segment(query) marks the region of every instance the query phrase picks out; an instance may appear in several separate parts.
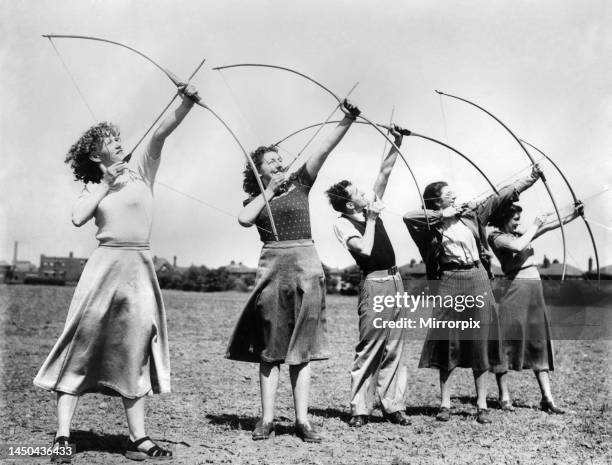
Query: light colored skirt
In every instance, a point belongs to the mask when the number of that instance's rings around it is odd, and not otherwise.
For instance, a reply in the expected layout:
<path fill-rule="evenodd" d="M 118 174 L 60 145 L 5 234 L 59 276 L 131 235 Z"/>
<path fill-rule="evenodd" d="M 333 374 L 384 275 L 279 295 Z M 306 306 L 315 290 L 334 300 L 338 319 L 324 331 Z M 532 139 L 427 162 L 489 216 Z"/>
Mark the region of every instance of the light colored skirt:
<path fill-rule="evenodd" d="M 470 318 L 480 322 L 480 328 L 465 329 L 449 328 L 429 329 L 422 351 L 419 363 L 419 368 L 436 368 L 449 371 L 457 367 L 470 368 L 476 371 L 483 371 L 490 370 L 492 366 L 500 363 L 501 357 L 501 332 L 497 305 L 494 298 L 489 278 L 484 268 L 481 265 L 477 268 L 466 270 L 444 271 L 439 284 L 438 293 L 443 298 L 449 296 L 455 299 L 462 296 L 480 296 L 484 305 L 480 308 L 462 310 L 454 307 L 435 307 L 431 316 L 439 321 L 460 321 L 469 322 Z"/>
<path fill-rule="evenodd" d="M 293 240 L 266 243 L 262 249 L 257 274 L 255 287 L 247 301 L 229 342 L 226 357 L 232 360 L 251 362 L 285 363 L 295 365 L 329 358 L 327 351 L 325 299 L 325 278 L 321 263 L 312 240 Z"/>
<path fill-rule="evenodd" d="M 63 332 L 37 374 L 33 384 L 45 389 L 77 395 L 92 392 L 98 392 L 134 399 L 150 393 L 170 393 L 170 370 L 165 311 L 160 290 L 148 246 L 120 247 L 108 247 L 100 246 L 93 252 L 84 269 L 74 293 Z"/>

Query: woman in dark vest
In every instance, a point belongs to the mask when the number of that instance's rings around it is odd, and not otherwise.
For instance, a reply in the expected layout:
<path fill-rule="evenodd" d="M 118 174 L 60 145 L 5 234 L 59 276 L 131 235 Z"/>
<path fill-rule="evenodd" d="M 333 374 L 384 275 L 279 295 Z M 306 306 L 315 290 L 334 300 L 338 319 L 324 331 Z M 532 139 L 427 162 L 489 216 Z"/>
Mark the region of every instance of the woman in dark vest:
<path fill-rule="evenodd" d="M 388 155 L 382 162 L 373 190 L 375 200 L 371 202 L 367 200 L 365 193 L 349 181 L 345 180 L 335 184 L 326 192 L 333 208 L 342 214 L 334 224 L 334 231 L 339 241 L 345 246 L 360 268 L 363 276 L 358 303 L 359 329 L 359 341 L 355 349 L 355 356 L 351 374 L 351 398 L 350 403 L 352 417 L 349 424 L 354 427 L 360 427 L 367 423 L 374 401 L 373 392 L 379 401 L 385 418 L 392 423 L 406 425 L 410 423 L 403 413 L 405 406 L 404 396 L 407 382 L 407 370 L 402 358 L 406 332 L 402 329 L 385 327 L 383 323 L 398 320 L 405 315 L 406 309 L 396 305 L 378 308 L 376 302 L 386 296 L 393 296 L 404 293 L 402 280 L 396 265 L 394 250 L 379 214 L 382 207 L 380 200 L 384 195 L 390 174 L 398 156 L 397 150 L 393 146 Z M 392 131 L 395 138 L 395 146 L 399 147 L 402 141 L 401 128 Z"/>
<path fill-rule="evenodd" d="M 429 327 L 418 368 L 438 368 L 441 393 L 440 409 L 436 419 L 447 422 L 450 418 L 450 400 L 451 394 L 449 378 L 455 367 L 472 368 L 477 394 L 477 421 L 482 424 L 491 422 L 486 400 L 486 373 L 495 364 L 499 363 L 501 356 L 501 346 L 498 313 L 487 271 L 485 267 L 488 263 L 488 249 L 485 227 L 492 215 L 517 199 L 520 193 L 535 183 L 541 173 L 535 164 L 530 176 L 502 189 L 479 204 L 460 208 L 455 206 L 456 195 L 446 182 L 437 182 L 427 185 L 423 194 L 427 211 L 420 210 L 404 214 L 404 221 L 424 260 L 429 280 L 437 280 L 437 295 L 442 298 L 434 304 L 432 316 L 443 327 Z M 480 328 L 468 326 L 472 321 L 479 322 Z"/>
<path fill-rule="evenodd" d="M 524 231 L 518 232 L 522 209 L 519 205 L 512 204 L 490 219 L 490 224 L 497 229 L 489 234 L 489 244 L 500 262 L 504 273 L 512 281 L 509 288 L 500 301 L 500 317 L 503 334 L 502 361 L 492 368 L 496 375 L 499 392 L 500 405 L 504 411 L 514 411 L 508 388 L 507 376 L 508 370 L 520 371 L 524 369 L 533 369 L 542 394 L 541 409 L 554 414 L 563 414 L 565 411 L 556 406 L 553 399 L 548 372 L 554 370 L 552 339 L 549 314 L 545 303 L 541 279 L 534 258 L 534 251 L 531 245 L 532 241 L 549 231 L 560 227 L 558 219 L 545 223 L 545 217 L 539 217 Z M 564 224 L 577 218 L 582 213 L 582 205 L 578 204 L 572 213 L 563 219 Z"/>
<path fill-rule="evenodd" d="M 253 172 L 247 167 L 244 173 L 244 189 L 249 196 L 239 216 L 239 223 L 246 227 L 256 225 L 263 244 L 255 286 L 235 328 L 227 349 L 227 358 L 234 360 L 259 363 L 262 410 L 262 415 L 253 432 L 253 440 L 267 439 L 274 434 L 274 407 L 281 363 L 288 363 L 294 400 L 297 435 L 307 442 L 320 442 L 323 438 L 310 424 L 307 417 L 310 382 L 310 361 L 327 359 L 325 303 L 325 281 L 323 269 L 311 236 L 308 195 L 320 169 L 331 152 L 343 137 L 360 111 L 356 107 L 346 101 L 342 105 L 345 116 L 322 145 L 295 174 L 288 179 L 283 162 L 275 147 L 260 147 L 251 154 L 266 191 L 260 193 Z M 268 199 L 279 235 L 278 241 L 273 237 L 270 219 L 265 208 L 264 194 Z"/>

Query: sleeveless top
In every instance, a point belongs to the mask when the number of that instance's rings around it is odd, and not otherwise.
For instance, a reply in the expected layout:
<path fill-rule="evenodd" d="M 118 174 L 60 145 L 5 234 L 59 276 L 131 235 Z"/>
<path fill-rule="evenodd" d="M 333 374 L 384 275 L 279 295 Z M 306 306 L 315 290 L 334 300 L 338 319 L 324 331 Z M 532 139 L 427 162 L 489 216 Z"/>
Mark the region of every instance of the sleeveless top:
<path fill-rule="evenodd" d="M 390 268 L 396 265 L 394 251 L 391 243 L 382 221 L 380 217 L 377 217 L 375 225 L 374 241 L 371 253 L 369 256 L 364 255 L 350 249 L 348 249 L 351 254 L 362 271 L 366 275 L 374 271 L 385 270 Z M 344 214 L 340 217 L 349 221 L 363 237 L 366 227 L 366 222 L 357 220 Z"/>

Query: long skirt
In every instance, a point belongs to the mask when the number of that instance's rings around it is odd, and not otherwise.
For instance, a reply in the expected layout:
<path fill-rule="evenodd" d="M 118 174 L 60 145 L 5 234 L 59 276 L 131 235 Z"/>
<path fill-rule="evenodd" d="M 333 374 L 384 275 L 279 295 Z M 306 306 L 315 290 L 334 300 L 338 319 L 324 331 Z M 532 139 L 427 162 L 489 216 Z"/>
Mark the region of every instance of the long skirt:
<path fill-rule="evenodd" d="M 120 248 L 100 246 L 94 251 L 84 269 L 74 294 L 63 331 L 34 380 L 34 384 L 45 389 L 76 395 L 92 392 L 97 392 L 134 399 L 150 393 L 170 393 L 170 370 L 165 311 L 149 248 L 139 247 Z"/>
<path fill-rule="evenodd" d="M 479 372 L 488 370 L 501 360 L 500 324 L 497 305 L 494 298 L 489 278 L 484 268 L 480 267 L 467 270 L 444 271 L 440 281 L 437 295 L 441 297 L 442 306 L 437 301 L 432 313 L 432 324 L 438 327 L 429 327 L 419 363 L 419 368 L 435 368 L 450 371 L 457 367 L 471 368 Z M 472 303 L 466 306 L 468 300 Z M 448 302 L 455 302 L 450 306 Z"/>
<path fill-rule="evenodd" d="M 499 304 L 501 325 L 503 334 L 502 361 L 492 369 L 495 373 L 503 373 L 510 370 L 532 369 L 537 371 L 554 369 L 552 338 L 552 332 L 541 281 L 536 279 L 514 279 Z"/>
<path fill-rule="evenodd" d="M 327 359 L 325 296 L 325 279 L 322 266 L 312 240 L 296 240 L 265 243 L 261 252 L 255 287 L 248 299 L 229 342 L 226 357 L 232 360 L 251 362 L 285 363 L 295 365 L 315 360 Z"/>

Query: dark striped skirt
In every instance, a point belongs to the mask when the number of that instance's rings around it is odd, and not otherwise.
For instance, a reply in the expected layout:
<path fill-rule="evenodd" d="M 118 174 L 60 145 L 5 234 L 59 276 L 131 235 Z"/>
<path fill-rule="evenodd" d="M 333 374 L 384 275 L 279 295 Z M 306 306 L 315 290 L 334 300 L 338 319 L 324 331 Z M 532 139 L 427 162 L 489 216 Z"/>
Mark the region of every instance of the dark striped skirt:
<path fill-rule="evenodd" d="M 493 294 L 490 281 L 484 268 L 480 267 L 467 270 L 444 271 L 439 284 L 437 294 L 440 298 L 433 309 L 432 314 L 433 322 L 439 327 L 429 329 L 423 347 L 418 368 L 436 368 L 449 371 L 457 367 L 471 368 L 477 371 L 489 370 L 492 366 L 500 363 L 501 357 L 500 325 L 497 306 Z M 466 327 L 470 323 L 478 322 L 478 327 Z M 464 322 L 465 329 L 459 328 L 457 322 Z M 467 301 L 472 302 L 468 309 Z"/>
<path fill-rule="evenodd" d="M 327 359 L 325 296 L 325 279 L 322 266 L 312 240 L 294 240 L 266 243 L 262 249 L 257 274 L 255 287 L 247 301 L 229 342 L 226 357 L 232 360 L 251 362 L 285 363 L 295 365 L 315 360 Z"/>

